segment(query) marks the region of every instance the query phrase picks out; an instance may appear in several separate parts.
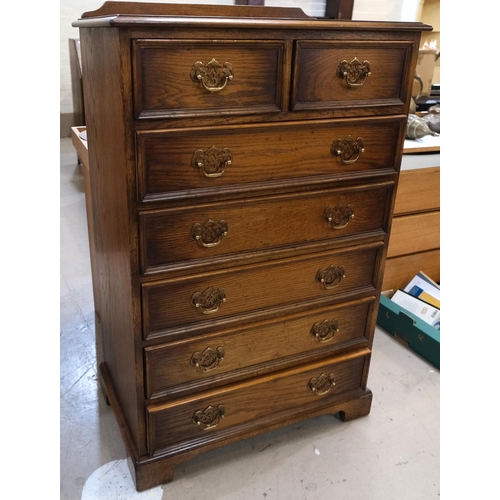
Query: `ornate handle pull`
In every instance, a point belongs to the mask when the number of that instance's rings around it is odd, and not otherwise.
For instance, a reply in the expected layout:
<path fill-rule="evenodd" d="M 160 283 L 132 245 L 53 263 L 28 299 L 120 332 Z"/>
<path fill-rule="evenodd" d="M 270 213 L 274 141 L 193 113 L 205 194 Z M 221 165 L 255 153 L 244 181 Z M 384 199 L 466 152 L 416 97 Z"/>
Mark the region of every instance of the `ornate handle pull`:
<path fill-rule="evenodd" d="M 323 395 L 328 393 L 335 385 L 335 381 L 333 372 L 327 375 L 323 373 L 319 377 L 315 378 L 311 378 L 308 383 L 308 387 L 314 394 L 319 395 Z"/>
<path fill-rule="evenodd" d="M 214 350 L 209 347 L 202 352 L 195 352 L 192 356 L 191 360 L 191 364 L 196 367 L 199 371 L 203 372 L 207 372 L 216 368 L 219 366 L 220 361 L 224 359 L 225 352 L 223 348 L 219 347 Z"/>
<path fill-rule="evenodd" d="M 323 220 L 331 223 L 332 228 L 337 230 L 345 228 L 351 219 L 354 218 L 354 212 L 349 204 L 345 205 L 338 204 L 334 207 L 327 207 L 323 214 Z"/>
<path fill-rule="evenodd" d="M 361 63 L 356 57 L 348 63 L 346 60 L 341 61 L 336 72 L 337 76 L 345 81 L 348 86 L 352 88 L 361 87 L 365 82 L 367 78 L 371 75 L 370 66 L 370 62 L 366 60 Z"/>
<path fill-rule="evenodd" d="M 323 322 L 314 324 L 311 329 L 311 334 L 317 338 L 319 342 L 327 342 L 333 338 L 335 334 L 339 332 L 338 324 L 338 320 L 326 320 L 326 318 Z"/>
<path fill-rule="evenodd" d="M 196 292 L 192 295 L 191 302 L 192 306 L 198 308 L 202 313 L 207 314 L 215 313 L 220 307 L 220 305 L 226 301 L 225 291 L 224 288 L 220 287 L 216 290 L 210 287 L 202 292 Z"/>
<path fill-rule="evenodd" d="M 332 145 L 331 150 L 331 154 L 340 156 L 342 163 L 347 164 L 352 164 L 356 162 L 360 156 L 361 153 L 365 151 L 363 138 L 359 137 L 356 139 L 349 135 L 343 140 L 337 138 Z"/>
<path fill-rule="evenodd" d="M 338 266 L 330 265 L 326 270 L 322 269 L 318 270 L 316 277 L 316 280 L 323 284 L 326 289 L 331 289 L 337 286 L 345 276 L 345 268 L 342 266 Z"/>
<path fill-rule="evenodd" d="M 208 248 L 214 247 L 220 244 L 224 236 L 227 236 L 228 232 L 228 226 L 226 221 L 221 220 L 217 223 L 210 219 L 208 219 L 204 224 L 197 223 L 192 226 L 190 233 L 191 238 L 199 243 L 200 246 Z"/>
<path fill-rule="evenodd" d="M 204 410 L 199 410 L 194 413 L 193 418 L 193 423 L 199 426 L 204 430 L 214 429 L 219 423 L 221 419 L 225 417 L 225 409 L 223 405 L 218 405 L 216 409 L 214 406 L 209 406 Z"/>
<path fill-rule="evenodd" d="M 193 167 L 201 169 L 204 175 L 209 178 L 213 178 L 220 177 L 225 171 L 226 167 L 232 163 L 232 152 L 227 148 L 219 149 L 213 145 L 206 151 L 199 149 L 194 152 L 191 163 Z"/>
<path fill-rule="evenodd" d="M 221 64 L 214 58 L 205 65 L 200 60 L 193 65 L 191 72 L 191 79 L 196 82 L 200 80 L 205 89 L 212 93 L 218 92 L 224 89 L 228 82 L 234 78 L 232 67 L 231 63 L 227 62 Z"/>

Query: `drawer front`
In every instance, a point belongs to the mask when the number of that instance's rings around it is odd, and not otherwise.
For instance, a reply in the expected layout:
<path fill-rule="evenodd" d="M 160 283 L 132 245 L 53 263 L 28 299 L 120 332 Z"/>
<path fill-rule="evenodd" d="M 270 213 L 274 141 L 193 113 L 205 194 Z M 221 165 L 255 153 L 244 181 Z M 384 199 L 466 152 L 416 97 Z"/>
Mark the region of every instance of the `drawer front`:
<path fill-rule="evenodd" d="M 282 196 L 200 206 L 182 209 L 170 209 L 140 213 L 141 259 L 143 273 L 161 269 L 186 260 L 215 263 L 219 258 L 241 253 L 329 240 L 379 231 L 382 236 L 387 228 L 387 208 L 391 198 L 393 182 L 353 188 L 311 192 L 304 195 Z"/>
<path fill-rule="evenodd" d="M 392 173 L 399 168 L 398 155 L 395 146 L 404 129 L 407 117 L 398 117 L 350 120 L 320 121 L 312 123 L 294 122 L 287 124 L 249 125 L 234 127 L 220 127 L 177 130 L 145 131 L 137 132 L 137 148 L 139 196 L 141 201 L 198 198 L 205 195 L 215 197 L 225 193 L 238 193 L 294 185 L 297 181 L 320 184 L 326 180 L 363 177 L 372 175 Z"/>
<path fill-rule="evenodd" d="M 283 68 L 284 42 L 278 41 L 228 41 L 153 40 L 146 39 L 133 41 L 133 61 L 134 105 L 136 118 L 167 118 L 179 116 L 224 115 L 239 115 L 256 113 L 279 112 L 282 107 Z"/>
<path fill-rule="evenodd" d="M 416 212 L 422 212 L 432 210 L 439 210 L 440 206 L 440 167 L 433 167 L 429 168 L 420 168 L 401 171 L 399 178 L 398 188 L 394 208 L 394 216 Z"/>
<path fill-rule="evenodd" d="M 421 269 L 425 269 L 425 273 L 433 280 L 438 283 L 440 282 L 440 249 L 408 254 L 387 259 L 385 267 L 382 290 L 393 290 L 404 289 L 407 285 Z"/>
<path fill-rule="evenodd" d="M 216 334 L 178 342 L 145 348 L 146 374 L 146 397 L 150 399 L 176 394 L 197 391 L 232 381 L 239 377 L 255 375 L 257 371 L 261 374 L 283 366 L 287 363 L 297 362 L 309 356 L 355 343 L 368 342 L 369 331 L 367 321 L 368 314 L 374 303 L 374 297 L 317 310 L 312 313 L 291 315 L 282 319 L 269 321 Z"/>
<path fill-rule="evenodd" d="M 395 217 L 393 220 L 390 241 L 387 253 L 387 257 L 392 257 L 426 251 L 440 248 L 440 211 L 436 211 L 418 214 Z"/>
<path fill-rule="evenodd" d="M 312 109 L 358 108 L 361 113 L 363 107 L 371 109 L 386 106 L 400 106 L 395 112 L 404 112 L 407 92 L 405 75 L 410 62 L 412 44 L 401 42 L 373 42 L 299 41 L 296 46 L 296 51 L 292 97 L 292 110 Z"/>
<path fill-rule="evenodd" d="M 369 350 L 363 350 L 342 357 L 336 362 L 328 361 L 260 378 L 207 393 L 195 399 L 189 398 L 162 405 L 148 406 L 147 411 L 149 445 L 149 453 L 153 455 L 167 446 L 182 442 L 187 445 L 190 439 L 204 439 L 208 433 L 218 433 L 247 423 L 258 426 L 259 420 L 283 412 L 293 412 L 294 408 L 305 407 L 321 403 L 333 402 L 344 394 L 357 389 L 362 389 L 364 364 L 368 359 Z"/>
<path fill-rule="evenodd" d="M 281 306 L 293 307 L 299 302 L 328 300 L 338 295 L 362 291 L 375 292 L 375 283 L 378 259 L 383 243 L 376 243 L 347 250 L 316 254 L 311 256 L 286 259 L 224 271 L 215 272 L 189 278 L 182 278 L 142 284 L 144 323 L 144 334 L 146 338 L 163 335 L 203 331 L 211 328 L 238 323 L 250 313 L 255 320 L 258 315 L 270 315 L 269 309 Z"/>

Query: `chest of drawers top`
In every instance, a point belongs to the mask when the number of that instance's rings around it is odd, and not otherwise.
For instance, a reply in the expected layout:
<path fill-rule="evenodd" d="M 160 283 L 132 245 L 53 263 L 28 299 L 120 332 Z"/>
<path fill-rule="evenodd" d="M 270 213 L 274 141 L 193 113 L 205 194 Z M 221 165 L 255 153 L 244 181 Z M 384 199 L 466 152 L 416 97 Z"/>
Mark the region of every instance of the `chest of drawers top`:
<path fill-rule="evenodd" d="M 233 116 L 236 122 L 247 122 L 339 117 L 405 113 L 411 90 L 406 76 L 413 63 L 412 51 L 425 25 L 418 23 L 349 22 L 309 18 L 299 9 L 179 5 L 124 2 L 106 2 L 99 10 L 85 14 L 72 25 L 82 28 L 93 27 L 119 28 L 122 34 L 119 43 L 126 43 L 130 53 L 130 87 L 132 91 L 131 118 L 137 121 L 137 128 L 163 127 L 161 121 L 176 117 L 175 125 L 230 123 Z M 159 120 L 158 124 L 152 126 L 149 119 Z"/>

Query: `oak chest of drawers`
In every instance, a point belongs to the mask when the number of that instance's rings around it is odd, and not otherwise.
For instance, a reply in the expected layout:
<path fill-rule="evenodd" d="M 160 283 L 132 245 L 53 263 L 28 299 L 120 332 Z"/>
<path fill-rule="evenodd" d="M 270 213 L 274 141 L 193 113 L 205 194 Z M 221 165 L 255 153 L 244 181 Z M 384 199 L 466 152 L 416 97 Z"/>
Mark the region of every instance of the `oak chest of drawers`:
<path fill-rule="evenodd" d="M 94 250 L 91 254 L 97 331 L 102 347 L 101 384 L 117 418 L 130 457 L 138 491 L 172 480 L 175 465 L 203 451 L 325 413 L 338 414 L 344 421 L 369 414 L 372 396 L 366 384 L 412 82 L 421 30 L 430 28 L 419 23 L 344 22 L 309 18 L 297 9 L 201 6 L 108 2 L 96 11 L 84 14 L 74 25 L 80 28 L 88 138 Z"/>

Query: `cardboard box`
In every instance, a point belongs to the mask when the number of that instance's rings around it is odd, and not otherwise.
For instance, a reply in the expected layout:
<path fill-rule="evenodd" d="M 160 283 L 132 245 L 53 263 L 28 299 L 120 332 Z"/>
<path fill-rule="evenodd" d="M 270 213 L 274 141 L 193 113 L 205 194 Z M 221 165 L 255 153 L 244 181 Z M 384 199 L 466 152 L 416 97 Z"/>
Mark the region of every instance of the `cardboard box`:
<path fill-rule="evenodd" d="M 425 359 L 438 369 L 440 368 L 440 331 L 436 329 L 402 308 L 385 296 L 381 295 L 378 315 L 377 320 L 377 325 L 393 336 L 407 347 Z"/>
<path fill-rule="evenodd" d="M 433 82 L 434 72 L 436 64 L 436 60 L 437 50 L 433 49 L 419 49 L 419 53 L 417 61 L 416 74 L 422 79 L 423 85 L 421 95 L 426 96 L 430 96 L 431 88 Z"/>

